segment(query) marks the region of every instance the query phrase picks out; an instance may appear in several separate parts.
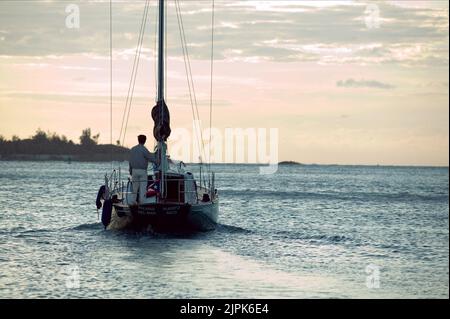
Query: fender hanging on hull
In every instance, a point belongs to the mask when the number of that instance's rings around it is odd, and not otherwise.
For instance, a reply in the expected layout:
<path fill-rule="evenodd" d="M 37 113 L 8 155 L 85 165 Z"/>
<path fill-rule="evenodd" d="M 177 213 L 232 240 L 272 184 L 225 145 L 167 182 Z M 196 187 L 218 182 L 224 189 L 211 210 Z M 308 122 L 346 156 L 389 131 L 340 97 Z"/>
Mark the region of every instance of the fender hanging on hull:
<path fill-rule="evenodd" d="M 105 200 L 103 204 L 102 215 L 101 221 L 105 228 L 106 229 L 109 224 L 111 220 L 111 219 L 113 204 L 111 199 L 107 199 L 109 200 Z"/>

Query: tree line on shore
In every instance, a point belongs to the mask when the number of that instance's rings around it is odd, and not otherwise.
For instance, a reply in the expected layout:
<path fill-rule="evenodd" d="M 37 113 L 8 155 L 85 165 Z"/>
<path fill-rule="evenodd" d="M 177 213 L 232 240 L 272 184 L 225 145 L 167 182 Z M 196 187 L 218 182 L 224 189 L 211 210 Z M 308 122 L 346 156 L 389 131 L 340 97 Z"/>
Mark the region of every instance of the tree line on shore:
<path fill-rule="evenodd" d="M 0 135 L 0 157 L 4 159 L 23 159 L 34 159 L 35 157 L 44 156 L 50 157 L 50 159 L 57 159 L 63 156 L 66 158 L 76 160 L 125 160 L 128 153 L 128 149 L 122 146 L 98 143 L 99 134 L 93 135 L 90 128 L 85 128 L 79 138 L 79 143 L 75 143 L 65 136 L 50 132 L 46 132 L 39 128 L 32 137 L 24 139 L 14 136 L 9 141 Z"/>

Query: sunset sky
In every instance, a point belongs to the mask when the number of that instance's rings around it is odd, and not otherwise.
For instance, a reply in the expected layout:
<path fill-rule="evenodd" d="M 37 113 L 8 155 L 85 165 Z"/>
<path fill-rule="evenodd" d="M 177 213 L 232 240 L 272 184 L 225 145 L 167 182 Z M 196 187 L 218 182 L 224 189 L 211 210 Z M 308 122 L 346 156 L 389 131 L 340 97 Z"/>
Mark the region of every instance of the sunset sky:
<path fill-rule="evenodd" d="M 293 160 L 305 163 L 424 165 L 449 165 L 449 46 L 448 1 L 223 1 L 215 0 L 214 98 L 213 127 L 222 131 L 226 128 L 279 128 L 279 160 Z M 10 139 L 14 135 L 24 138 L 31 136 L 39 128 L 63 134 L 77 142 L 82 129 L 90 127 L 94 133 L 100 133 L 100 143 L 110 143 L 109 70 L 109 1 L 0 1 L 0 135 Z M 145 1 L 113 1 L 113 141 L 118 140 L 142 13 Z M 209 126 L 209 106 L 211 1 L 180 1 L 202 122 L 205 127 Z M 149 114 L 155 100 L 155 0 L 152 0 L 146 30 L 133 103 L 125 144 L 132 147 L 139 132 L 151 136 L 153 123 Z M 192 118 L 176 16 L 172 0 L 168 3 L 168 77 L 167 102 L 171 111 L 172 129 L 181 128 L 192 129 Z M 80 8 L 80 28 L 66 28 L 66 6 L 73 3 Z"/>

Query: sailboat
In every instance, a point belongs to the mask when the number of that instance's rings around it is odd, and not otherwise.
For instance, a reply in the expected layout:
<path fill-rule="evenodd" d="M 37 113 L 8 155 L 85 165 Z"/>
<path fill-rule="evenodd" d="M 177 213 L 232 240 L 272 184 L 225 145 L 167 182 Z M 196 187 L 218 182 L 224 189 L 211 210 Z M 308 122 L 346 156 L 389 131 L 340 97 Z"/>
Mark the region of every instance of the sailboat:
<path fill-rule="evenodd" d="M 151 112 L 154 123 L 153 134 L 157 143 L 156 150 L 158 164 L 148 176 L 148 188 L 143 201 L 136 204 L 136 197 L 133 193 L 132 181 L 128 176 L 128 181 L 123 181 L 120 168 L 105 176 L 104 184 L 100 189 L 97 196 L 97 209 L 102 208 L 102 221 L 106 229 L 131 229 L 161 231 L 209 231 L 215 228 L 218 220 L 219 210 L 219 198 L 215 183 L 214 173 L 210 171 L 202 173 L 201 167 L 198 181 L 192 172 L 187 171 L 184 163 L 170 159 L 167 150 L 167 140 L 171 132 L 169 110 L 165 101 L 165 59 L 165 11 L 164 0 L 159 0 L 158 10 L 157 91 L 156 103 Z"/>

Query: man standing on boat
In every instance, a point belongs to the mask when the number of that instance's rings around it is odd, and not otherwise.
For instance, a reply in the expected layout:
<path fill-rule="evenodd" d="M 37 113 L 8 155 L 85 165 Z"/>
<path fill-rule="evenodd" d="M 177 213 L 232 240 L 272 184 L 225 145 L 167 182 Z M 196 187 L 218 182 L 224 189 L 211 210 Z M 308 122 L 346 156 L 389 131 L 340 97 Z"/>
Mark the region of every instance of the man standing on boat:
<path fill-rule="evenodd" d="M 157 163 L 157 156 L 153 153 L 149 152 L 147 148 L 144 145 L 146 141 L 146 135 L 139 135 L 138 140 L 139 144 L 133 147 L 130 152 L 129 167 L 131 177 L 132 175 L 133 194 L 136 201 L 141 203 L 144 201 L 147 190 L 147 174 L 148 162 Z M 137 195 L 139 189 L 139 201 L 137 201 Z"/>

